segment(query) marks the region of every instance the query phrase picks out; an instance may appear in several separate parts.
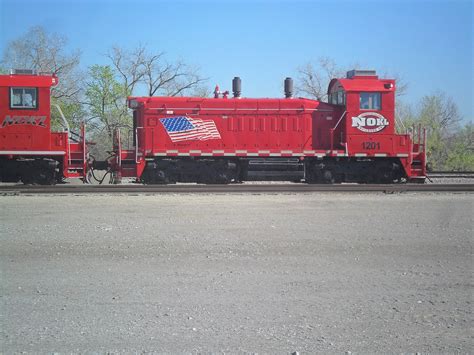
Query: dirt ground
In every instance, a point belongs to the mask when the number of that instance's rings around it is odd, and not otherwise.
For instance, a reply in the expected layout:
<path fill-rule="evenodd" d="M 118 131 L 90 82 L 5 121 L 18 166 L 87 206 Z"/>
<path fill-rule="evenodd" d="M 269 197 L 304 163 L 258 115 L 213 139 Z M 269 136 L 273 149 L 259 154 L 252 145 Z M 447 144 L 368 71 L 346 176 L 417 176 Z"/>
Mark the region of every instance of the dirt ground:
<path fill-rule="evenodd" d="M 473 194 L 333 194 L 314 193 L 280 195 L 182 195 L 0 196 L 0 351 L 7 353 L 19 351 L 126 351 L 191 352 L 326 353 L 331 352 L 376 353 L 473 353 Z"/>

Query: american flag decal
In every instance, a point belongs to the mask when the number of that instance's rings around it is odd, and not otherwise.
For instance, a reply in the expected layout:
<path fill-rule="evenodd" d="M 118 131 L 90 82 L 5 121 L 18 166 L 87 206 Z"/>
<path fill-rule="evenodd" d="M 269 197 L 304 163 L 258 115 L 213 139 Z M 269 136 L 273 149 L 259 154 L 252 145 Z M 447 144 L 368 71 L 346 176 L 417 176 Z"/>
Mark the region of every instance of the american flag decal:
<path fill-rule="evenodd" d="M 219 132 L 213 120 L 206 120 L 196 119 L 184 116 L 177 117 L 171 117 L 159 119 L 165 129 L 172 142 L 177 142 L 189 140 L 198 140 L 221 139 Z"/>

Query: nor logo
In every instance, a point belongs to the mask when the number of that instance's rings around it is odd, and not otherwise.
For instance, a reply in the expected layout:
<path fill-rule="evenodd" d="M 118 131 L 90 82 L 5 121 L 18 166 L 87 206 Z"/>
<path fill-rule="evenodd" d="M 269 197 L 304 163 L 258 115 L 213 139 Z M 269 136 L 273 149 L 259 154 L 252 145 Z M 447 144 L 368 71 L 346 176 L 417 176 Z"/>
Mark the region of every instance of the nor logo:
<path fill-rule="evenodd" d="M 389 121 L 383 116 L 377 113 L 373 112 L 360 113 L 358 117 L 352 117 L 352 127 L 356 127 L 358 129 L 363 132 L 369 133 L 373 133 L 378 132 L 382 130 L 389 125 Z"/>
<path fill-rule="evenodd" d="M 16 125 L 31 125 L 46 128 L 46 116 L 13 116 L 7 115 L 0 126 L 0 128 L 3 128 L 7 126 Z"/>

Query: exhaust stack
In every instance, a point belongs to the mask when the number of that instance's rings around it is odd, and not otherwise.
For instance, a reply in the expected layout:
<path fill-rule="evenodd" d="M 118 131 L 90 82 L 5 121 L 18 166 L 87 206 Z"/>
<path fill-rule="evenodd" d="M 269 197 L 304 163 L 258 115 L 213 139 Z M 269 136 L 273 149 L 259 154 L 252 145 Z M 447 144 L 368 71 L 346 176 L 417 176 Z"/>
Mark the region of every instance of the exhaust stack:
<path fill-rule="evenodd" d="M 232 86 L 233 94 L 234 98 L 240 98 L 241 96 L 241 81 L 240 77 L 234 77 L 232 81 Z"/>
<path fill-rule="evenodd" d="M 292 98 L 293 96 L 293 79 L 289 77 L 287 77 L 284 81 L 284 87 L 285 97 L 288 98 Z"/>

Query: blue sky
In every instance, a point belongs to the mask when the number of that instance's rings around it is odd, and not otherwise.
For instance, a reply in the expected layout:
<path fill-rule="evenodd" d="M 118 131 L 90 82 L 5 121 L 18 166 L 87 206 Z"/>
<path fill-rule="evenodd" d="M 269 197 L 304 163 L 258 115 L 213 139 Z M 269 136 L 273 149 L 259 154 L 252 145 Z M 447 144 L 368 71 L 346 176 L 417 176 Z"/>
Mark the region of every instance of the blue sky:
<path fill-rule="evenodd" d="M 82 49 L 82 66 L 107 62 L 103 55 L 112 44 L 132 48 L 141 43 L 153 50 L 166 52 L 170 60 L 181 58 L 187 63 L 199 66 L 203 75 L 210 78 L 209 87 L 218 83 L 222 89 L 230 89 L 232 78 L 237 75 L 242 78 L 243 95 L 249 97 L 282 97 L 282 81 L 287 76 L 296 77 L 296 67 L 322 56 L 330 57 L 344 67 L 356 62 L 364 67 L 400 75 L 409 83 L 409 90 L 402 100 L 414 103 L 424 95 L 442 91 L 453 97 L 465 119 L 473 120 L 473 1 L 463 0 L 439 1 L 261 1 L 88 1 L 84 0 L 66 1 L 52 1 L 0 0 L 0 56 L 7 42 L 23 34 L 30 26 L 39 25 L 68 37 L 70 47 Z"/>

